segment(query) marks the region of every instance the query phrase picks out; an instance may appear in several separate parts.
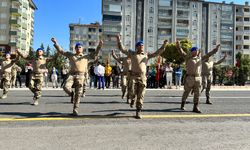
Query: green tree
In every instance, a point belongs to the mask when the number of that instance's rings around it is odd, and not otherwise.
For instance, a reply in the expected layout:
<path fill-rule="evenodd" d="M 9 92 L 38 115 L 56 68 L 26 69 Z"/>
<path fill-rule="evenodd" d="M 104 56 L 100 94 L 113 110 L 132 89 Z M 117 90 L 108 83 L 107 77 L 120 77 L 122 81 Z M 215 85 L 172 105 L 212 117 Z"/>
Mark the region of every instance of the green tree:
<path fill-rule="evenodd" d="M 41 43 L 40 48 L 44 49 L 44 47 L 43 43 Z"/>
<path fill-rule="evenodd" d="M 176 45 L 175 43 L 170 43 L 166 48 L 164 52 L 163 52 L 161 56 L 166 59 L 166 62 L 172 62 L 170 63 L 180 64 L 184 62 L 185 61 L 184 58 L 181 57 L 177 50 Z M 185 39 L 180 41 L 182 49 L 186 52 L 189 53 L 189 49 L 192 47 L 192 43 L 189 39 Z"/>
<path fill-rule="evenodd" d="M 45 56 L 49 57 L 51 54 L 51 47 L 50 49 L 49 44 L 46 49 Z"/>

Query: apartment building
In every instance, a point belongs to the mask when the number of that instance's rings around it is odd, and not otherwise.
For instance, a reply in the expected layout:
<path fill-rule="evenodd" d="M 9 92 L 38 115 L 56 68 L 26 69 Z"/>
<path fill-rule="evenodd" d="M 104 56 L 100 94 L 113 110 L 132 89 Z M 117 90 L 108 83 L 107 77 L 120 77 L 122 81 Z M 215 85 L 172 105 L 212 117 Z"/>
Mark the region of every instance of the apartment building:
<path fill-rule="evenodd" d="M 3 52 L 8 51 L 13 52 L 18 48 L 25 53 L 29 53 L 28 52 L 33 43 L 34 29 L 34 13 L 37 8 L 33 1 L 31 0 L 1 0 L 0 5 L 0 51 Z"/>
<path fill-rule="evenodd" d="M 85 24 L 71 24 L 69 25 L 70 31 L 70 51 L 75 51 L 75 44 L 77 43 L 81 43 L 83 46 L 84 50 L 86 53 L 90 53 L 95 51 L 97 46 L 98 46 L 99 41 L 102 34 L 102 26 L 99 24 L 101 23 L 95 22 L 97 23 Z"/>
<path fill-rule="evenodd" d="M 194 46 L 200 47 L 203 55 L 213 49 L 219 42 L 221 45 L 221 49 L 213 58 L 217 60 L 224 56 L 226 52 L 228 56 L 222 65 L 231 65 L 235 64 L 235 55 L 239 52 L 243 52 L 243 54 L 250 54 L 250 38 L 248 34 L 250 31 L 250 8 L 247 2 L 243 5 L 221 2 L 223 3 L 210 2 L 199 0 L 103 0 L 103 36 L 107 37 L 109 43 L 106 46 L 106 50 L 117 48 L 114 37 L 117 34 L 121 34 L 123 43 L 127 49 L 135 49 L 135 42 L 142 39 L 145 43 L 145 50 L 148 52 L 152 52 L 159 48 L 165 39 L 167 39 L 171 42 L 187 38 L 191 40 Z"/>
<path fill-rule="evenodd" d="M 236 25 L 235 32 L 235 55 L 239 52 L 244 53 L 242 54 L 250 55 L 250 7 L 248 2 L 245 2 L 245 5 L 236 5 L 235 10 L 235 27 Z"/>

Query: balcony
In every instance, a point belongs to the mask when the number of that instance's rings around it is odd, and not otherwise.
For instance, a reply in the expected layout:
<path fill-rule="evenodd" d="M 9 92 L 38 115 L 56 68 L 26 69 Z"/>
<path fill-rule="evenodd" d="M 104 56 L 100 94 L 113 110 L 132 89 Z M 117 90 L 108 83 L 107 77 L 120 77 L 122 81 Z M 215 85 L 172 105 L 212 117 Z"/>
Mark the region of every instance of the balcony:
<path fill-rule="evenodd" d="M 236 40 L 236 45 L 243 45 L 243 40 Z"/>
<path fill-rule="evenodd" d="M 9 45 L 12 46 L 17 46 L 17 43 L 15 42 L 10 42 Z"/>
<path fill-rule="evenodd" d="M 27 19 L 28 17 L 27 13 L 23 13 L 22 16 L 24 19 Z"/>
<path fill-rule="evenodd" d="M 10 8 L 11 15 L 12 14 L 17 16 L 21 16 L 21 10 L 17 8 Z"/>
<path fill-rule="evenodd" d="M 27 24 L 26 23 L 22 23 L 22 28 L 27 29 Z"/>
<path fill-rule="evenodd" d="M 13 26 L 20 27 L 21 26 L 21 22 L 17 19 L 10 19 L 10 25 L 15 25 Z"/>
<path fill-rule="evenodd" d="M 12 0 L 13 3 L 18 3 L 16 4 L 20 5 L 22 4 L 21 0 Z"/>
<path fill-rule="evenodd" d="M 239 26 L 244 26 L 244 25 L 243 21 L 236 21 L 236 25 Z"/>

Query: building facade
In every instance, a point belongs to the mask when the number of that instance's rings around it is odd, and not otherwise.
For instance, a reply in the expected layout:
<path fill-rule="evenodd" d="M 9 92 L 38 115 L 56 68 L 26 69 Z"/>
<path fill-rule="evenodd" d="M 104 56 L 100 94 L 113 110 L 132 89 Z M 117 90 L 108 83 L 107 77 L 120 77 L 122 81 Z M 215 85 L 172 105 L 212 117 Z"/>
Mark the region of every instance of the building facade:
<path fill-rule="evenodd" d="M 28 53 L 33 43 L 34 29 L 34 12 L 37 8 L 35 4 L 34 4 L 32 0 L 1 0 L 0 5 L 0 51 L 3 52 L 7 51 L 12 52 L 13 52 L 18 48 L 25 53 Z"/>
<path fill-rule="evenodd" d="M 88 53 L 94 52 L 98 44 L 101 37 L 102 32 L 102 28 L 100 24 L 97 22 L 98 23 L 84 24 L 71 24 L 69 25 L 70 31 L 70 51 L 75 51 L 75 44 L 77 43 L 81 43 L 83 46 L 85 52 Z"/>
<path fill-rule="evenodd" d="M 191 40 L 194 46 L 201 48 L 203 55 L 214 48 L 219 42 L 221 45 L 221 49 L 214 57 L 215 61 L 222 57 L 223 57 L 226 52 L 228 56 L 222 65 L 231 65 L 235 64 L 235 56 L 238 51 L 244 54 L 250 54 L 250 41 L 248 34 L 250 30 L 249 23 L 250 13 L 248 3 L 241 5 L 222 2 L 223 3 L 208 2 L 201 0 L 103 0 L 102 8 L 103 18 L 103 36 L 108 37 L 104 44 L 105 50 L 103 51 L 108 51 L 111 49 L 117 49 L 117 46 L 114 40 L 113 36 L 117 34 L 121 34 L 123 43 L 127 49 L 135 49 L 135 45 L 136 41 L 143 40 L 145 43 L 145 50 L 149 52 L 154 51 L 159 48 L 165 39 L 167 39 L 171 42 L 187 38 Z"/>

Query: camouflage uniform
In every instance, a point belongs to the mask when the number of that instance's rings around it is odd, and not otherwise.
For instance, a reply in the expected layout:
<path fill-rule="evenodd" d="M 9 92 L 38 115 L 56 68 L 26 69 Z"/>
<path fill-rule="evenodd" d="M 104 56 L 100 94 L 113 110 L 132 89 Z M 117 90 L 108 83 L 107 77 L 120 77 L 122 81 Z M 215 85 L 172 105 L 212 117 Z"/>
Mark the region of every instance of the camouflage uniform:
<path fill-rule="evenodd" d="M 137 118 L 141 118 L 140 113 L 143 107 L 144 95 L 145 95 L 146 83 L 147 79 L 146 74 L 147 63 L 149 59 L 155 57 L 159 55 L 164 51 L 166 46 L 167 46 L 167 43 L 164 43 L 160 49 L 159 49 L 155 52 L 151 54 L 149 54 L 144 52 L 138 53 L 140 52 L 130 51 L 126 50 L 121 43 L 121 41 L 118 41 L 118 46 L 121 52 L 125 54 L 130 58 L 131 58 L 131 71 L 130 75 L 131 83 L 131 96 L 130 94 L 131 101 L 130 105 L 132 108 L 134 103 L 136 100 L 136 116 Z"/>
<path fill-rule="evenodd" d="M 182 50 L 183 49 L 177 46 L 177 50 L 186 61 L 186 76 L 184 86 L 184 92 L 182 96 L 182 101 L 181 108 L 182 110 L 186 109 L 184 107 L 187 98 L 192 89 L 195 97 L 193 98 L 194 106 L 193 111 L 198 113 L 202 113 L 201 112 L 198 107 L 199 101 L 200 92 L 201 86 L 201 65 L 203 60 L 204 62 L 204 59 L 207 59 L 218 51 L 218 49 L 214 49 L 214 50 L 205 55 L 201 58 L 198 56 L 193 57 L 192 55 L 189 55 Z"/>
<path fill-rule="evenodd" d="M 211 61 L 208 59 L 202 63 L 202 73 L 201 71 L 202 77 L 202 92 L 205 88 L 206 90 L 206 103 L 208 104 L 212 104 L 212 102 L 210 100 L 210 92 L 212 81 L 212 76 L 213 66 L 217 65 L 221 63 L 225 60 L 226 57 L 223 57 L 223 58 L 216 62 Z"/>
<path fill-rule="evenodd" d="M 33 60 L 29 59 L 25 56 L 24 56 L 19 52 L 18 52 L 20 56 L 29 61 L 33 63 L 32 64 L 33 69 L 31 79 L 29 84 L 29 88 L 34 95 L 33 99 L 34 101 L 33 105 L 38 105 L 38 101 L 41 97 L 42 92 L 42 88 L 44 80 L 44 72 L 46 69 L 46 63 L 49 61 L 53 60 L 53 58 L 46 58 L 42 56 L 38 56 Z"/>
<path fill-rule="evenodd" d="M 113 52 L 113 58 L 117 61 L 122 64 L 123 70 L 121 76 L 121 84 L 122 96 L 122 100 L 125 94 L 127 89 L 127 103 L 131 103 L 129 101 L 129 95 L 131 94 L 130 90 L 131 92 L 130 76 L 129 73 L 130 75 L 131 69 L 131 62 L 130 58 L 126 57 L 120 57 L 118 58 Z"/>
<path fill-rule="evenodd" d="M 77 55 L 70 52 L 64 52 L 62 48 L 56 43 L 54 46 L 57 49 L 58 53 L 59 53 L 63 55 L 69 59 L 70 67 L 69 75 L 64 86 L 63 87 L 64 91 L 69 95 L 72 96 L 73 104 L 73 113 L 74 115 L 78 115 L 78 113 L 77 109 L 79 108 L 80 102 L 80 98 L 82 94 L 83 88 L 83 84 L 85 81 L 85 75 L 87 72 L 88 59 L 92 59 L 92 58 L 96 59 L 96 57 L 98 54 L 101 47 L 102 46 L 98 45 L 97 49 L 94 55 L 93 54 L 85 55 L 81 53 L 82 54 Z M 72 88 L 73 84 L 75 89 L 73 93 Z"/>
<path fill-rule="evenodd" d="M 12 67 L 13 67 L 15 62 L 17 61 L 15 60 L 6 60 L 2 62 L 1 67 L 1 72 L 2 76 L 1 83 L 1 87 L 3 90 L 3 94 L 2 99 L 6 98 L 8 93 L 8 91 L 10 87 L 11 83 L 11 75 Z"/>

